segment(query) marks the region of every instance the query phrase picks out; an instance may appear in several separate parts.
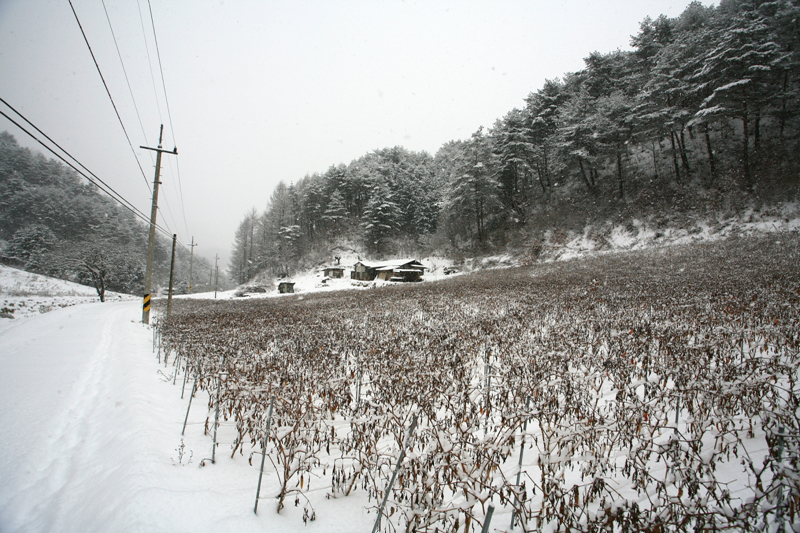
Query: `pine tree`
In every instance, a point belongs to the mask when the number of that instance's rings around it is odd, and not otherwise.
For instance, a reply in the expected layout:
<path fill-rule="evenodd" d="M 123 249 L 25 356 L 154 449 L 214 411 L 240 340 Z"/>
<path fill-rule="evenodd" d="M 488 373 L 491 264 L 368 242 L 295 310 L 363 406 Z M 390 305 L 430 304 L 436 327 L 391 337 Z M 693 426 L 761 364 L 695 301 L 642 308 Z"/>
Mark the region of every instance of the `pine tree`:
<path fill-rule="evenodd" d="M 399 224 L 400 211 L 397 205 L 393 200 L 393 195 L 387 184 L 379 181 L 373 190 L 362 217 L 365 243 L 378 255 L 384 253 L 388 247 L 388 241 L 394 236 Z"/>
<path fill-rule="evenodd" d="M 703 57 L 702 64 L 695 76 L 701 87 L 710 93 L 701 103 L 695 115 L 698 122 L 714 117 L 724 117 L 741 121 L 742 129 L 741 160 L 745 188 L 752 189 L 755 184 L 752 179 L 749 148 L 751 133 L 754 138 L 755 149 L 759 146 L 761 116 L 767 109 L 774 93 L 780 91 L 772 67 L 781 61 L 782 56 L 764 15 L 744 4 L 740 11 L 733 15 L 727 27 L 717 33 L 717 42 Z"/>
<path fill-rule="evenodd" d="M 463 144 L 454 172 L 455 176 L 452 182 L 452 186 L 445 208 L 449 216 L 461 221 L 462 226 L 466 231 L 466 237 L 482 245 L 487 239 L 489 225 L 497 215 L 500 203 L 498 195 L 499 185 L 493 173 L 494 159 L 487 135 L 480 128 L 471 138 L 469 142 Z"/>
<path fill-rule="evenodd" d="M 343 228 L 347 215 L 347 210 L 345 205 L 343 196 L 337 188 L 331 195 L 329 199 L 324 213 L 321 218 L 325 225 L 327 233 L 334 235 L 340 233 Z"/>

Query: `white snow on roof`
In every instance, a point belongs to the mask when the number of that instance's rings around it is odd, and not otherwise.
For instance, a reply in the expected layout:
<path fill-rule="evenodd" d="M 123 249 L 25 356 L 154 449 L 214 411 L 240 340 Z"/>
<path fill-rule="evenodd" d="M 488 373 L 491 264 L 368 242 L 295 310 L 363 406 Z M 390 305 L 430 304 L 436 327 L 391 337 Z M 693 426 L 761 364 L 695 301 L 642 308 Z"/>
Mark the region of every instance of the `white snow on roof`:
<path fill-rule="evenodd" d="M 410 264 L 414 264 L 418 265 L 422 268 L 424 268 L 418 260 L 414 259 L 396 259 L 380 262 L 376 262 L 358 261 L 365 266 L 378 270 L 385 270 L 398 268 Z"/>

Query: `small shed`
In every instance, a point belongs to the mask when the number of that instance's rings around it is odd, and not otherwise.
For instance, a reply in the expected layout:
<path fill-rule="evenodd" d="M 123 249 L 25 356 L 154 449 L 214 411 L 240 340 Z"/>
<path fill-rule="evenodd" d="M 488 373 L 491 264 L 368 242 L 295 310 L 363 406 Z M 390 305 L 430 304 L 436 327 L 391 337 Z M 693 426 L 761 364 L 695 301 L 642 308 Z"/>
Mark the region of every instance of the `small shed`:
<path fill-rule="evenodd" d="M 294 287 L 295 283 L 291 282 L 280 282 L 278 286 L 278 290 L 280 294 L 294 293 Z"/>
<path fill-rule="evenodd" d="M 338 266 L 330 266 L 323 269 L 324 276 L 333 279 L 344 278 L 344 267 Z"/>
<path fill-rule="evenodd" d="M 351 278 L 356 280 L 369 281 L 379 279 L 387 281 L 408 282 L 422 281 L 422 276 L 424 272 L 425 268 L 419 261 L 412 259 L 402 259 L 375 263 L 359 262 L 354 265 L 351 274 Z"/>

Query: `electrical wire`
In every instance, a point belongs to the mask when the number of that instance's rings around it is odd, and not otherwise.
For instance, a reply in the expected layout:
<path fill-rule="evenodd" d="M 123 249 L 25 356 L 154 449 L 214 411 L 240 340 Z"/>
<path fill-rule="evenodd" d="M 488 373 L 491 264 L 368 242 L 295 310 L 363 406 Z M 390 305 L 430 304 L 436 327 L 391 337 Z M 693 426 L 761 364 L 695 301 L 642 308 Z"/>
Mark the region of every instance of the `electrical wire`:
<path fill-rule="evenodd" d="M 150 226 L 150 219 L 100 178 L 24 116 L 0 97 L 1 101 L 38 132 L 86 171 L 88 175 L 74 165 L 5 113 L 0 110 L 0 114 L 36 141 L 43 147 L 105 193 L 112 199 Z M 152 193 L 150 186 L 113 98 L 73 4 L 72 0 L 68 0 L 69 4 L 105 89 L 147 188 Z M 150 13 L 159 65 L 171 132 L 174 140 L 174 129 L 171 117 L 158 44 L 150 1 L 148 0 L 148 6 Z M 104 1 L 103 5 L 106 16 L 134 105 L 144 135 L 144 129 L 117 42 Z M 184 222 L 188 235 L 188 226 L 186 222 L 179 167 L 178 168 L 179 193 Z M 155 228 L 165 236 L 169 238 L 173 235 L 172 231 L 155 224 Z M 171 209 L 165 195 L 168 212 L 172 218 Z M 151 65 L 151 77 L 155 85 L 148 48 L 148 59 Z M 180 245 L 186 252 L 191 251 L 180 241 Z M 140 19 L 144 31 L 144 25 L 140 10 Z M 163 224 L 168 225 L 165 219 Z"/>
<path fill-rule="evenodd" d="M 115 195 L 122 199 L 129 207 L 143 215 L 135 206 L 126 200 L 110 186 L 86 167 L 76 158 L 34 124 L 21 113 L 0 96 L 0 101 L 10 109 L 23 120 L 70 158 L 92 176 L 96 180 L 100 182 L 103 186 L 113 192 L 112 197 Z M 25 130 L 16 122 L 7 115 L 3 114 L 6 118 L 19 127 L 29 135 L 62 160 L 65 160 L 57 154 L 51 149 L 45 145 L 34 136 Z M 65 163 L 69 164 L 66 160 Z M 91 182 L 91 179 L 87 177 Z"/>
<path fill-rule="evenodd" d="M 178 187 L 181 205 L 181 209 L 183 216 L 184 225 L 188 236 L 189 233 L 188 226 L 186 219 L 186 212 L 184 204 L 184 200 L 182 192 L 181 176 L 180 169 L 179 160 L 176 158 L 175 162 L 176 166 L 178 181 Z"/>
<path fill-rule="evenodd" d="M 109 26 L 122 67 L 129 90 L 145 141 L 147 140 L 146 134 L 144 128 L 132 90 L 122 58 L 116 38 L 104 0 L 101 0 Z M 177 227 L 178 225 L 175 221 L 173 213 L 166 194 L 164 194 L 163 198 L 166 206 L 166 210 L 172 220 L 173 225 Z M 162 221 L 169 231 L 173 232 L 166 220 Z M 184 216 L 184 223 L 186 227 L 185 218 L 185 213 Z M 188 235 L 188 227 L 187 225 L 186 230 Z M 151 162 L 152 160 L 152 153 L 151 155 Z"/>
<path fill-rule="evenodd" d="M 155 100 L 159 116 L 160 123 L 164 124 L 163 122 L 156 85 L 152 67 L 152 60 L 149 51 L 149 47 L 147 39 L 145 27 L 142 14 L 142 9 L 139 0 L 137 0 L 137 4 L 140 20 L 145 48 L 148 60 L 148 64 L 150 71 Z"/>
<path fill-rule="evenodd" d="M 67 160 L 20 124 L 0 109 L 0 114 L 33 139 L 52 154 L 105 193 L 112 199 L 145 223 L 148 228 L 151 224 L 149 218 L 124 197 L 90 170 L 77 159 L 23 115 L 1 97 L 0 101 L 45 138 L 75 162 L 74 164 Z M 169 228 L 165 229 L 156 222 L 155 227 L 165 237 L 171 238 L 173 233 Z M 178 240 L 177 244 L 187 252 L 192 252 L 184 243 Z M 76 164 L 86 171 L 86 173 L 74 165 Z"/>
<path fill-rule="evenodd" d="M 163 196 L 164 204 L 165 202 L 166 211 L 172 221 L 176 228 L 177 227 L 168 199 L 167 195 L 165 193 Z M 167 223 L 166 218 L 167 217 L 162 217 L 163 220 L 164 218 L 164 224 L 168 226 L 166 227 L 171 230 L 171 229 Z"/>
<path fill-rule="evenodd" d="M 137 157 L 131 141 L 114 101 L 101 70 L 90 45 L 71 0 L 68 0 L 73 13 L 93 60 L 107 93 L 126 138 L 145 182 L 149 190 L 149 185 L 143 169 Z"/>
<path fill-rule="evenodd" d="M 115 33 L 106 7 L 105 0 L 101 0 L 109 27 L 115 46 L 129 91 L 140 126 L 146 145 L 147 143 L 147 136 L 143 124 L 127 73 Z M 145 182 L 152 195 L 152 190 L 149 184 L 145 178 Z"/>
<path fill-rule="evenodd" d="M 166 106 L 167 110 L 168 118 L 170 125 L 170 130 L 172 134 L 173 142 L 175 144 L 175 138 L 168 99 L 162 65 L 154 21 L 151 3 L 150 0 L 148 0 L 148 5 L 153 33 L 159 67 Z"/>
<path fill-rule="evenodd" d="M 182 217 L 187 238 L 190 234 L 186 220 L 186 215 L 183 202 L 183 197 L 179 187 L 180 180 L 173 179 L 169 182 L 172 184 L 173 190 L 180 202 L 179 206 Z M 173 158 L 169 158 L 168 163 L 169 173 L 172 178 L 176 178 L 175 170 L 172 165 Z M 179 175 L 179 162 L 178 158 L 173 159 L 178 167 L 178 177 Z"/>
<path fill-rule="evenodd" d="M 105 193 L 113 200 L 129 211 L 135 216 L 145 222 L 148 227 L 151 225 L 148 218 L 130 202 L 90 171 L 86 171 L 98 181 L 88 175 L 50 147 L 23 126 L 9 116 L 4 112 L 0 110 L 0 114 L 22 131 L 38 142 L 42 146 L 71 168 Z M 19 115 L 34 128 L 51 142 L 77 162 L 83 169 L 87 168 L 62 148 L 23 116 L 14 110 Z M 155 228 L 168 238 L 173 235 L 155 223 Z"/>
<path fill-rule="evenodd" d="M 148 0 L 148 5 L 153 33 L 162 85 L 167 111 L 173 142 L 176 146 L 176 141 L 167 92 L 165 84 L 165 80 L 158 42 L 151 2 Z M 179 164 L 176 159 L 178 190 L 182 215 L 185 227 L 188 235 L 188 225 L 186 221 L 185 207 L 182 190 L 182 185 Z"/>

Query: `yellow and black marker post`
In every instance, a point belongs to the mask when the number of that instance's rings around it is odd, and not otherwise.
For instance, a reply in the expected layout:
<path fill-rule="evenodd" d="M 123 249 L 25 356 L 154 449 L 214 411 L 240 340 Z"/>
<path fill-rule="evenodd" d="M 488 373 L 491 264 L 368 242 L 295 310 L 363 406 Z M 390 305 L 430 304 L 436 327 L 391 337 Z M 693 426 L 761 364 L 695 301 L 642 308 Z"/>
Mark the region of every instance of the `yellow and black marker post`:
<path fill-rule="evenodd" d="M 145 314 L 149 317 L 150 308 L 151 300 L 151 296 L 150 294 L 146 294 L 143 298 L 143 314 Z"/>

